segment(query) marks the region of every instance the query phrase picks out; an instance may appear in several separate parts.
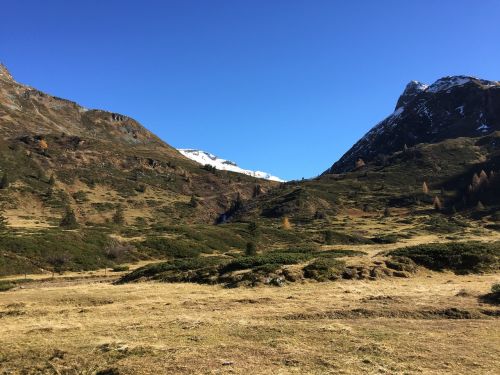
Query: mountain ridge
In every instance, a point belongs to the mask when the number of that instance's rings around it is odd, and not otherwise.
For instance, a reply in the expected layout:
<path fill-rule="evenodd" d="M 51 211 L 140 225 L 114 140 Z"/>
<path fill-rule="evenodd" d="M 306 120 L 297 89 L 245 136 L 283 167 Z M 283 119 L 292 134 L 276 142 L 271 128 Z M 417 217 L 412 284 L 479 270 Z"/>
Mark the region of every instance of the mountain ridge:
<path fill-rule="evenodd" d="M 452 138 L 486 135 L 500 129 L 500 81 L 490 81 L 468 76 L 448 76 L 439 79 L 430 85 L 423 84 L 417 81 L 412 81 L 408 84 L 398 100 L 394 112 L 373 127 L 345 153 L 342 157 L 323 173 L 341 173 L 355 169 L 357 160 L 361 159 L 365 162 L 374 160 L 378 156 L 389 155 L 395 151 L 421 143 L 433 143 Z"/>

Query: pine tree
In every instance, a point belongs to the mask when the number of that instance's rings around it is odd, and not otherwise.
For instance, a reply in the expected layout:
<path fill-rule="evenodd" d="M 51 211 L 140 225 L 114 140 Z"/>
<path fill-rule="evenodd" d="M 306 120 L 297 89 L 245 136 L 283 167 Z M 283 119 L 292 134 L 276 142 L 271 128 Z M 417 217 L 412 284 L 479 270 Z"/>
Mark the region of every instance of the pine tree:
<path fill-rule="evenodd" d="M 333 240 L 333 232 L 330 230 L 326 230 L 324 233 L 324 243 L 328 245 L 332 244 Z"/>
<path fill-rule="evenodd" d="M 49 185 L 53 186 L 54 184 L 55 186 L 55 178 L 54 174 L 51 174 L 51 175 L 48 181 Z"/>
<path fill-rule="evenodd" d="M 258 233 L 258 224 L 255 222 L 250 222 L 248 225 L 248 230 L 252 236 L 256 236 Z"/>
<path fill-rule="evenodd" d="M 7 228 L 7 226 L 8 222 L 6 217 L 4 216 L 4 212 L 2 208 L 0 211 L 0 232 L 4 232 Z"/>
<path fill-rule="evenodd" d="M 69 207 L 67 207 L 64 215 L 60 223 L 60 226 L 69 229 L 74 229 L 78 227 L 78 225 L 74 211 Z"/>
<path fill-rule="evenodd" d="M 249 256 L 253 256 L 256 255 L 257 251 L 257 248 L 255 242 L 249 242 L 246 244 L 245 255 Z"/>
<path fill-rule="evenodd" d="M 386 207 L 383 214 L 384 217 L 390 217 L 391 215 L 391 211 L 389 207 Z"/>
<path fill-rule="evenodd" d="M 253 193 L 252 195 L 254 198 L 262 194 L 262 190 L 261 185 L 257 184 L 255 185 L 254 186 Z"/>
<path fill-rule="evenodd" d="M 7 173 L 5 172 L 3 175 L 1 180 L 0 181 L 0 189 L 4 189 L 8 188 L 10 183 L 9 180 Z"/>
<path fill-rule="evenodd" d="M 124 211 L 122 206 L 120 205 L 119 205 L 116 210 L 112 218 L 112 220 L 114 224 L 123 225 L 125 222 Z"/>
<path fill-rule="evenodd" d="M 198 201 L 194 194 L 191 197 L 189 205 L 194 208 L 196 208 L 198 205 Z"/>

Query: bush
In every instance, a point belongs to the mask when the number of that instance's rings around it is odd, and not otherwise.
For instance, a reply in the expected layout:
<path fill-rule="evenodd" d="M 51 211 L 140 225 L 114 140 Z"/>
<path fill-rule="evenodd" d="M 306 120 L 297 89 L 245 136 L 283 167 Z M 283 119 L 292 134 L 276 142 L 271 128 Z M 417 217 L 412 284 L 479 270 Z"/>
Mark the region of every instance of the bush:
<path fill-rule="evenodd" d="M 326 258 L 322 257 L 317 259 L 303 269 L 304 273 L 304 277 L 320 281 L 335 280 L 340 279 L 345 269 L 345 262 L 334 258 Z"/>
<path fill-rule="evenodd" d="M 154 250 L 159 253 L 168 257 L 177 258 L 190 258 L 197 257 L 202 251 L 201 245 L 185 240 L 175 240 L 159 237 L 161 238 L 151 238 L 147 239 L 138 245 L 139 247 Z"/>
<path fill-rule="evenodd" d="M 65 214 L 62 219 L 60 223 L 60 227 L 62 227 L 66 229 L 76 229 L 78 226 L 77 220 L 73 210 L 72 209 L 68 207 L 66 210 Z"/>
<path fill-rule="evenodd" d="M 300 263 L 306 261 L 312 257 L 311 253 L 280 252 L 269 252 L 264 254 L 255 256 L 248 256 L 242 257 L 231 262 L 224 266 L 221 270 L 221 274 L 238 270 L 251 269 L 268 264 L 275 265 L 287 265 Z"/>
<path fill-rule="evenodd" d="M 456 243 L 440 243 L 421 245 L 399 249 L 388 253 L 392 256 L 400 256 L 409 258 L 418 264 L 433 270 L 443 270 L 447 269 L 459 273 L 474 273 L 499 269 L 500 247 L 500 242 L 489 243 L 473 242 L 458 242 Z"/>
<path fill-rule="evenodd" d="M 350 234 L 342 232 L 328 230 L 324 232 L 324 243 L 327 244 L 367 244 L 372 242 L 371 240 L 358 234 L 354 233 L 355 234 Z"/>
<path fill-rule="evenodd" d="M 7 291 L 13 288 L 14 288 L 15 285 L 12 283 L 8 281 L 0 281 L 0 292 Z"/>
<path fill-rule="evenodd" d="M 0 236 L 0 252 L 8 255 L 0 257 L 0 275 L 4 275 L 40 272 L 40 268 L 53 269 L 52 262 L 54 257 L 65 256 L 69 258 L 64 268 L 73 271 L 80 271 L 100 268 L 103 264 L 98 260 L 105 257 L 105 249 L 109 241 L 109 237 L 101 229 L 97 230 L 88 229 L 77 232 L 50 229 L 30 234 L 8 235 Z"/>
<path fill-rule="evenodd" d="M 112 272 L 120 272 L 127 271 L 129 270 L 129 266 L 123 265 L 117 265 L 113 267 L 112 268 Z"/>
<path fill-rule="evenodd" d="M 245 255 L 250 256 L 252 256 L 256 255 L 257 251 L 257 250 L 255 242 L 248 242 L 246 246 L 245 253 Z"/>

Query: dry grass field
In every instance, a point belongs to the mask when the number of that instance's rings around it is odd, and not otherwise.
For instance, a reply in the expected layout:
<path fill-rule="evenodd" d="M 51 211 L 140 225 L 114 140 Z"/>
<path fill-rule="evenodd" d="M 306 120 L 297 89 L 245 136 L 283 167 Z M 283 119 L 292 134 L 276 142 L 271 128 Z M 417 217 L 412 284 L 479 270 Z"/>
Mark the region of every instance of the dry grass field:
<path fill-rule="evenodd" d="M 0 294 L 0 373 L 5 374 L 445 374 L 497 374 L 500 367 L 500 333 L 499 308 L 480 301 L 480 296 L 488 292 L 493 283 L 500 281 L 499 274 L 460 276 L 446 272 L 421 271 L 411 278 L 392 278 L 373 281 L 353 280 L 320 283 L 314 282 L 298 283 L 281 287 L 266 287 L 229 289 L 218 286 L 187 284 L 141 283 L 115 286 L 110 278 L 57 279 L 53 282 L 31 282 L 21 289 L 11 290 Z"/>

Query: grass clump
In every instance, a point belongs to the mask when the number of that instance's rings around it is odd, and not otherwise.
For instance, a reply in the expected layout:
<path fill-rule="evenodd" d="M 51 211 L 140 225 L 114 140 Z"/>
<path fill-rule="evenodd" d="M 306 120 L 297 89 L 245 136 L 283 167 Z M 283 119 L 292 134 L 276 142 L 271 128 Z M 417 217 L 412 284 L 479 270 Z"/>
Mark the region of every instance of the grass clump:
<path fill-rule="evenodd" d="M 500 249 L 500 242 L 489 243 L 473 242 L 453 242 L 449 243 L 438 243 L 414 246 L 395 250 L 389 253 L 391 256 L 408 257 L 416 263 L 430 269 L 439 271 L 446 270 L 450 270 L 459 273 L 476 273 L 495 270 L 499 269 Z"/>

